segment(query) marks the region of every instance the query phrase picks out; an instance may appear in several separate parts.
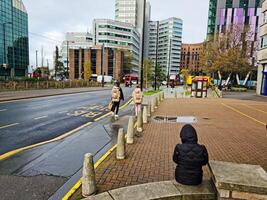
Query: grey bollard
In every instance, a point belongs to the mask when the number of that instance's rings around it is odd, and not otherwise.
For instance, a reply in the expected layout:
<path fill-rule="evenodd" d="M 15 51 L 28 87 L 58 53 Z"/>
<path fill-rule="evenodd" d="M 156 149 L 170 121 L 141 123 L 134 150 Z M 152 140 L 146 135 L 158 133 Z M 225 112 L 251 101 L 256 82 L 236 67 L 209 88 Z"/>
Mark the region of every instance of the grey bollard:
<path fill-rule="evenodd" d="M 146 124 L 148 123 L 148 117 L 147 106 L 144 106 L 143 113 L 143 123 Z"/>
<path fill-rule="evenodd" d="M 156 97 L 156 108 L 160 107 L 159 106 L 159 99 L 157 95 Z"/>
<path fill-rule="evenodd" d="M 155 104 L 154 97 L 151 101 L 151 113 L 154 113 L 155 111 Z"/>
<path fill-rule="evenodd" d="M 163 101 L 165 98 L 165 94 L 163 90 Z"/>
<path fill-rule="evenodd" d="M 96 193 L 97 188 L 96 187 L 95 171 L 94 168 L 93 155 L 89 153 L 86 153 L 84 157 L 83 169 L 82 182 L 82 195 L 83 197 L 87 197 Z"/>
<path fill-rule="evenodd" d="M 143 121 L 142 117 L 143 113 L 142 115 L 142 110 L 138 113 L 137 120 L 137 132 L 142 132 L 143 130 Z"/>
<path fill-rule="evenodd" d="M 130 116 L 128 124 L 127 137 L 127 144 L 133 144 L 134 142 L 134 123 L 135 119 L 134 121 L 134 116 Z"/>
<path fill-rule="evenodd" d="M 125 153 L 126 149 L 125 140 L 123 129 L 124 128 L 120 128 L 118 132 L 117 146 L 116 157 L 119 160 L 121 160 L 125 159 Z"/>
<path fill-rule="evenodd" d="M 163 100 L 162 96 L 162 92 L 161 93 L 160 91 L 159 96 L 161 103 Z"/>
<path fill-rule="evenodd" d="M 151 117 L 151 103 L 149 101 L 147 108 L 147 116 L 150 117 Z"/>

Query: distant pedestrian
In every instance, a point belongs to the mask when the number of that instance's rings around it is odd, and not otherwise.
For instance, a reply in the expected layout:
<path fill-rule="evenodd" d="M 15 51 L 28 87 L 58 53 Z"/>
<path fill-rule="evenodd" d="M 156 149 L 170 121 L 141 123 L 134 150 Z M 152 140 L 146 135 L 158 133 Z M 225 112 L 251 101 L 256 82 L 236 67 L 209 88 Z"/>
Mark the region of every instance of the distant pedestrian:
<path fill-rule="evenodd" d="M 207 150 L 205 146 L 198 144 L 198 139 L 196 131 L 192 125 L 185 125 L 182 129 L 180 135 L 181 141 L 182 139 L 182 144 L 177 144 L 174 151 L 173 157 L 173 161 L 177 164 L 175 174 L 175 178 L 177 182 L 186 185 L 198 185 L 202 183 L 203 176 L 203 172 L 202 167 L 208 163 L 209 158 Z"/>
<path fill-rule="evenodd" d="M 141 111 L 141 107 L 143 98 L 143 94 L 139 85 L 138 84 L 132 94 L 133 99 L 135 108 L 135 115 L 137 116 L 140 111 Z"/>
<path fill-rule="evenodd" d="M 123 100 L 124 102 L 124 97 L 123 92 L 120 86 L 120 83 L 117 81 L 113 87 L 112 90 L 112 95 L 111 100 L 112 98 L 112 104 L 113 104 L 111 109 L 112 113 L 112 115 L 115 119 L 116 121 L 118 118 L 118 114 L 120 105 L 120 101 Z"/>

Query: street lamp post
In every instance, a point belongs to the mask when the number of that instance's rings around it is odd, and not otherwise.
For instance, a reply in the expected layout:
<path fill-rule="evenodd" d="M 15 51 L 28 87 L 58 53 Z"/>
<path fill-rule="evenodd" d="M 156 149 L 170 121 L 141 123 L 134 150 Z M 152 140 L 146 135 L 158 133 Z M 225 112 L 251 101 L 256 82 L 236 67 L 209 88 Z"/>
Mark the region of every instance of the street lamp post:
<path fill-rule="evenodd" d="M 157 73 L 158 57 L 158 49 L 159 35 L 159 21 L 157 21 L 157 32 L 156 47 L 156 58 L 155 67 L 154 71 L 155 69 L 154 76 L 154 87 L 155 91 L 157 88 L 156 84 L 157 80 L 156 81 L 157 77 L 155 76 L 157 76 L 156 72 Z"/>
<path fill-rule="evenodd" d="M 169 46 L 170 44 L 169 49 L 169 61 L 167 75 L 167 88 L 169 86 L 170 72 L 171 64 L 171 60 L 172 46 L 172 38 L 170 38 L 170 41 Z"/>
<path fill-rule="evenodd" d="M 145 25 L 146 19 L 146 0 L 144 0 L 143 15 L 143 23 L 142 38 L 142 45 L 141 60 L 141 72 L 140 74 L 141 78 L 140 82 L 141 80 L 141 90 L 143 91 L 144 74 L 144 51 L 145 43 L 144 45 L 145 41 L 145 30 L 146 26 L 145 28 L 146 23 Z"/>
<path fill-rule="evenodd" d="M 103 88 L 104 86 L 104 77 L 105 73 L 104 70 L 104 66 L 105 52 L 105 47 L 103 42 L 101 49 L 101 55 L 102 53 L 101 60 L 102 60 L 101 65 L 102 63 L 101 68 L 102 79 L 101 82 Z"/>

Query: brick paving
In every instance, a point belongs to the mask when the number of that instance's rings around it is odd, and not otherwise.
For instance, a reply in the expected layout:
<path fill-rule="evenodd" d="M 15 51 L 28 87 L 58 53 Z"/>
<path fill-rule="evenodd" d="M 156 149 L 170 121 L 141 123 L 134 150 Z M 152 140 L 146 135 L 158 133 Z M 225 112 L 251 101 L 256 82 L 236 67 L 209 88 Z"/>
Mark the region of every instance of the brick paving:
<path fill-rule="evenodd" d="M 205 144 L 209 152 L 210 159 L 240 163 L 244 163 L 260 165 L 267 171 L 267 131 L 265 126 L 222 105 L 224 103 L 262 122 L 267 122 L 267 102 L 246 101 L 223 99 L 166 99 L 156 111 L 153 115 L 174 116 L 182 115 L 185 116 L 189 115 L 197 117 L 198 123 L 194 125 L 197 130 L 199 138 L 199 143 Z M 135 144 L 127 147 L 127 159 L 122 161 L 115 160 L 115 151 L 96 169 L 97 185 L 100 193 L 109 190 L 126 186 L 158 181 L 173 180 L 175 165 L 172 160 L 173 149 L 176 143 L 180 142 L 179 133 L 182 125 L 174 123 L 172 124 L 156 123 L 152 122 L 145 126 L 143 136 L 139 138 L 135 138 Z M 204 178 L 209 178 L 207 167 L 204 168 Z M 258 110 L 250 108 L 244 105 L 252 106 Z"/>

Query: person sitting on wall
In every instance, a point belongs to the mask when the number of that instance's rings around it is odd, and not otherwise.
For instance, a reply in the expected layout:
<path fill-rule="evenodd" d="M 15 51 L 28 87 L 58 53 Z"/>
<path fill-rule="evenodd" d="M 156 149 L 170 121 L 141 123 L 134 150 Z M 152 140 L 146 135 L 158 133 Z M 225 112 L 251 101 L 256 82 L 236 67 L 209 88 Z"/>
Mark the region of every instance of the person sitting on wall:
<path fill-rule="evenodd" d="M 182 129 L 180 133 L 180 137 L 183 144 L 177 144 L 174 151 L 173 157 L 173 161 L 177 164 L 175 172 L 175 178 L 177 182 L 186 185 L 198 185 L 202 183 L 203 176 L 203 172 L 202 167 L 208 163 L 209 159 L 208 152 L 205 146 L 198 144 L 198 139 L 196 131 L 192 125 L 186 124 Z"/>

